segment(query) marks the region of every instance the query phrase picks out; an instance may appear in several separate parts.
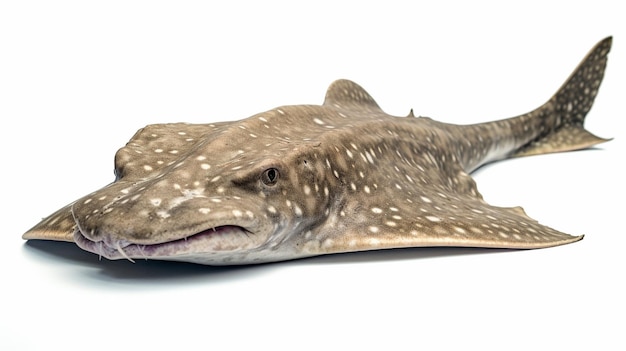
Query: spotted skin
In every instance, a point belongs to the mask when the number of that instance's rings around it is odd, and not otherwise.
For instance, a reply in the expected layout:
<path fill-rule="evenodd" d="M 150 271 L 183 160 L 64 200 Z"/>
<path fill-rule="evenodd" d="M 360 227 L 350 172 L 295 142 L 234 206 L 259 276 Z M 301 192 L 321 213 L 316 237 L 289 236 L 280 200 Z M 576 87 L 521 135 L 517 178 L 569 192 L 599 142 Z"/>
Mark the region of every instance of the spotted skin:
<path fill-rule="evenodd" d="M 506 208 L 491 206 L 484 201 L 469 173 L 484 164 L 505 158 L 585 148 L 608 140 L 594 136 L 583 128 L 584 119 L 592 104 L 603 76 L 612 38 L 607 38 L 596 45 L 561 88 L 547 103 L 530 113 L 500 121 L 464 126 L 441 123 L 425 117 L 393 117 L 383 112 L 369 94 L 358 85 L 348 80 L 335 81 L 329 88 L 323 105 L 283 106 L 239 121 L 210 124 L 155 124 L 141 129 L 115 156 L 116 181 L 59 210 L 25 233 L 22 238 L 73 241 L 82 248 L 110 259 L 150 258 L 219 265 L 270 262 L 331 253 L 405 247 L 448 246 L 515 248 L 542 248 L 574 242 L 583 237 L 569 235 L 540 224 L 526 215 L 520 207 Z"/>

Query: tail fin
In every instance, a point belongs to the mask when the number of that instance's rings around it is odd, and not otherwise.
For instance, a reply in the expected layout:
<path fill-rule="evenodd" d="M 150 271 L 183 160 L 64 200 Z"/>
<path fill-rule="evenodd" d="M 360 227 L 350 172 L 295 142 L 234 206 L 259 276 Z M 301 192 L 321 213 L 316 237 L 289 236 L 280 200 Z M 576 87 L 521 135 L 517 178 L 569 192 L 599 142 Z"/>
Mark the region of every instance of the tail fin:
<path fill-rule="evenodd" d="M 592 106 L 604 74 L 607 61 L 607 56 L 610 50 L 612 42 L 612 37 L 608 37 L 598 43 L 587 55 L 553 97 L 544 105 L 531 113 L 542 119 L 542 132 L 534 139 L 516 151 L 512 156 L 524 156 L 581 149 L 597 144 L 611 140 L 598 137 L 584 129 L 583 125 L 586 116 Z"/>

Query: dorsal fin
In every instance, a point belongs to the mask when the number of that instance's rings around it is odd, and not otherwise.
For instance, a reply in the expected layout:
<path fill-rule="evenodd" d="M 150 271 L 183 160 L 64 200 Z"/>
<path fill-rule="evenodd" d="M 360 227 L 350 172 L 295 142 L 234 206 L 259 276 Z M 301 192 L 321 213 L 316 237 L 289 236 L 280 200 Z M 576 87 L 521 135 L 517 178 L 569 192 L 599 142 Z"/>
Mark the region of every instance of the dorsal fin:
<path fill-rule="evenodd" d="M 382 111 L 373 98 L 359 85 L 349 80 L 340 79 L 333 82 L 329 87 L 326 93 L 324 104 L 325 105 L 340 107 L 348 109 L 363 109 L 377 111 Z"/>

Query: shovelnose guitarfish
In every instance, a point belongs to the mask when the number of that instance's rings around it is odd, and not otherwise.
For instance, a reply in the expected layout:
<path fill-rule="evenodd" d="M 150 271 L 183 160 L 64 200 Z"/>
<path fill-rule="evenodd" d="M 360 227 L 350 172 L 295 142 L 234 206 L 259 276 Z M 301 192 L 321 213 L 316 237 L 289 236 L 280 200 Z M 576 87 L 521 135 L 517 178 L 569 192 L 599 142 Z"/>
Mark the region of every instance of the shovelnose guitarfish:
<path fill-rule="evenodd" d="M 386 114 L 363 88 L 348 80 L 337 80 L 328 88 L 323 105 L 300 105 L 279 107 L 239 121 L 205 124 L 153 124 L 139 130 L 115 156 L 115 181 L 53 213 L 23 235 L 24 240 L 43 239 L 75 242 L 80 248 L 110 259 L 152 259 L 186 261 L 212 265 L 249 264 L 293 259 L 324 254 L 393 248 L 441 246 L 505 248 L 543 248 L 579 241 L 583 236 L 572 236 L 540 224 L 525 214 L 521 207 L 506 208 L 491 206 L 483 200 L 469 173 L 487 163 L 506 158 L 581 149 L 606 141 L 585 130 L 583 124 L 600 86 L 611 45 L 610 36 L 595 46 L 551 99 L 533 111 L 513 118 L 472 125 L 455 125 L 438 122 L 426 117 L 396 117 Z"/>

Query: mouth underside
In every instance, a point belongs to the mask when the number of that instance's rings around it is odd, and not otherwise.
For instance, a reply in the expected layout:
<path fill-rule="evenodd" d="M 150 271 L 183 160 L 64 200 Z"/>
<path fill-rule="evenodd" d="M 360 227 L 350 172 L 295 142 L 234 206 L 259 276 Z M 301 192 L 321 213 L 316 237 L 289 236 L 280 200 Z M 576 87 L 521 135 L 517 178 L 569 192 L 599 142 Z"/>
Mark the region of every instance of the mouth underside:
<path fill-rule="evenodd" d="M 237 251 L 251 248 L 256 241 L 253 238 L 254 234 L 243 227 L 231 225 L 224 225 L 205 230 L 187 237 L 165 242 L 150 244 L 141 244 L 122 239 L 94 241 L 88 238 L 78 229 L 74 234 L 74 240 L 78 246 L 85 250 L 111 260 L 126 259 L 134 262 L 133 259 L 176 259 L 176 257 L 201 255 L 206 256 L 216 255 L 221 253 Z"/>

